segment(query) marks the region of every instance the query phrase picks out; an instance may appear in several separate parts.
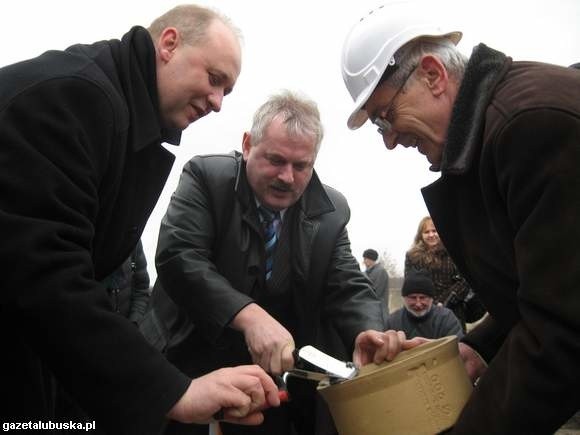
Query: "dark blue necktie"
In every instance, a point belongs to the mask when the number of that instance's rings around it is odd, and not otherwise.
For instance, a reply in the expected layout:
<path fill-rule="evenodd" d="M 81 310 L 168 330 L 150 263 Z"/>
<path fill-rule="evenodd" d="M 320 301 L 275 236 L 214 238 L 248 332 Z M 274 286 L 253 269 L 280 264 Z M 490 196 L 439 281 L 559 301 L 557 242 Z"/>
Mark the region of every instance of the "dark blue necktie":
<path fill-rule="evenodd" d="M 266 280 L 271 279 L 275 248 L 278 238 L 277 233 L 281 220 L 279 211 L 272 211 L 262 206 L 258 208 L 262 219 L 262 225 L 265 243 L 266 262 L 265 271 Z"/>

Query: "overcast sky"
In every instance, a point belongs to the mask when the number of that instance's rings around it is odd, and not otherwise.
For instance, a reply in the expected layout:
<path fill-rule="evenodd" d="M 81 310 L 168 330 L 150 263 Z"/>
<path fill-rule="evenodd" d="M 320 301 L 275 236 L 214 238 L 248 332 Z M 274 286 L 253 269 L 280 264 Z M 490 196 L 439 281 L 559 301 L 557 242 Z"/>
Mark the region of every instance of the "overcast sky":
<path fill-rule="evenodd" d="M 249 129 L 253 112 L 271 94 L 283 88 L 301 91 L 318 102 L 326 132 L 315 168 L 324 182 L 340 190 L 348 199 L 352 212 L 349 230 L 353 253 L 360 262 L 363 249 L 372 247 L 381 253 L 387 251 L 396 259 L 402 271 L 405 252 L 411 244 L 418 222 L 427 213 L 419 189 L 438 178 L 438 174 L 429 172 L 427 160 L 415 150 L 399 148 L 387 152 L 373 126 L 366 126 L 353 132 L 345 126 L 353 104 L 341 78 L 340 55 L 343 41 L 350 27 L 362 16 L 384 2 L 377 0 L 327 1 L 305 0 L 217 0 L 198 2 L 218 9 L 230 17 L 244 35 L 242 72 L 233 93 L 225 99 L 221 113 L 211 115 L 191 125 L 184 133 L 180 147 L 170 147 L 177 157 L 170 179 L 142 237 L 151 266 L 153 262 L 159 224 L 184 163 L 195 154 L 240 150 L 243 131 Z M 532 0 L 428 1 L 426 9 L 440 8 L 464 35 L 458 47 L 466 54 L 470 54 L 473 46 L 481 41 L 519 60 L 536 60 L 565 65 L 580 61 L 580 0 Z M 2 1 L 0 5 L 0 66 L 35 56 L 48 49 L 61 49 L 78 42 L 89 43 L 102 39 L 120 38 L 132 25 L 148 25 L 155 18 L 181 1 L 108 0 Z"/>

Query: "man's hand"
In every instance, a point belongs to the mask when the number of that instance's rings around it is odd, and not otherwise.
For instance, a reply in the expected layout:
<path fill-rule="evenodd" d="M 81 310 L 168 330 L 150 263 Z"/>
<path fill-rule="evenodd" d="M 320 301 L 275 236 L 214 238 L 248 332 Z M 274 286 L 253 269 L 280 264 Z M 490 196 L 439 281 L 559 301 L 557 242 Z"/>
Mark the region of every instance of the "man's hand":
<path fill-rule="evenodd" d="M 245 307 L 239 312 L 231 323 L 232 327 L 243 332 L 248 349 L 253 361 L 269 373 L 278 375 L 295 367 L 292 353 L 295 347 L 294 341 L 292 335 L 277 321 L 258 305 L 253 303 Z"/>
<path fill-rule="evenodd" d="M 487 364 L 485 362 L 477 352 L 467 344 L 460 342 L 459 345 L 459 352 L 463 360 L 465 368 L 470 379 L 473 384 L 483 375 L 487 368 Z"/>
<path fill-rule="evenodd" d="M 367 330 L 359 334 L 355 340 L 355 349 L 353 355 L 353 362 L 359 368 L 372 362 L 379 364 L 384 361 L 390 361 L 403 350 L 410 349 L 418 345 L 430 341 L 421 337 L 417 337 L 410 340 L 406 340 L 405 332 L 390 330 L 383 332 L 372 330 Z"/>
<path fill-rule="evenodd" d="M 224 420 L 233 423 L 249 425 L 256 425 L 262 423 L 263 415 L 260 410 L 273 406 L 279 406 L 278 389 L 272 379 L 259 366 L 239 366 L 237 367 L 220 369 L 198 378 L 192 380 L 186 392 L 167 414 L 168 417 L 183 423 L 209 423 L 216 412 L 223 410 Z"/>

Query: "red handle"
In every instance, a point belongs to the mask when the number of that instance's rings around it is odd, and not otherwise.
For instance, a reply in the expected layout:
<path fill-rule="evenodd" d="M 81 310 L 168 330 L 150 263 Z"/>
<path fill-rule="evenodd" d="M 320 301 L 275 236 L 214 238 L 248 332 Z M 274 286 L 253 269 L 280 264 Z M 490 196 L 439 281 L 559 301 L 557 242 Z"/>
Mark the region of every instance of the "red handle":
<path fill-rule="evenodd" d="M 278 396 L 280 400 L 281 403 L 284 403 L 289 401 L 290 400 L 288 392 L 285 390 L 279 390 L 278 392 Z"/>

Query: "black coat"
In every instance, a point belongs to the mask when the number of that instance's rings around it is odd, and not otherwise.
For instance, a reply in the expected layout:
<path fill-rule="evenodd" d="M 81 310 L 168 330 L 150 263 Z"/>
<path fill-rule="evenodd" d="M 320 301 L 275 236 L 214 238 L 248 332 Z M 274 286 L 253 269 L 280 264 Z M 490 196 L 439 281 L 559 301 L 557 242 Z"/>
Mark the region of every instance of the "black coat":
<path fill-rule="evenodd" d="M 572 69 L 532 62 L 513 62 L 502 54 L 482 45 L 475 49 L 469 63 L 455 104 L 441 169 L 443 177 L 422 191 L 429 209 L 444 244 L 462 273 L 482 299 L 491 316 L 463 339 L 484 356 L 490 364 L 459 419 L 453 434 L 551 434 L 580 408 L 580 377 L 577 372 L 580 353 L 580 257 L 578 249 L 580 238 L 580 72 Z"/>
<path fill-rule="evenodd" d="M 241 153 L 226 155 L 197 156 L 186 164 L 178 187 L 173 196 L 161 226 L 156 263 L 159 276 L 152 295 L 152 312 L 156 319 L 142 324 L 145 333 L 162 348 L 170 341 L 168 356 L 189 375 L 198 374 L 226 365 L 251 362 L 242 335 L 228 328 L 228 324 L 243 307 L 255 300 L 253 292 L 257 281 L 264 276 L 263 242 L 257 218 L 254 198 L 247 181 Z M 295 313 L 300 331 L 292 331 L 297 346 L 308 344 L 316 345 L 342 359 L 351 359 L 356 334 L 367 329 L 383 330 L 383 320 L 380 303 L 351 253 L 346 227 L 351 213 L 345 199 L 338 191 L 322 185 L 315 174 L 293 211 L 291 257 L 293 306 L 286 309 Z M 155 324 L 162 324 L 160 332 L 149 327 Z M 178 341 L 188 339 L 180 347 Z"/>
<path fill-rule="evenodd" d="M 0 381 L 2 396 L 1 421 L 54 420 L 51 373 L 96 422 L 97 428 L 112 433 L 155 433 L 163 422 L 163 416 L 186 389 L 189 381 L 148 345 L 131 323 L 112 311 L 105 289 L 99 282 L 127 258 L 137 242 L 166 180 L 174 158 L 160 143 L 166 138 L 160 127 L 157 104 L 154 47 L 148 34 L 143 28 L 135 28 L 122 39 L 74 46 L 65 51 L 50 51 L 36 58 L 0 69 L 0 226 L 1 230 L 0 263 L 3 267 L 0 319 L 3 370 Z"/>
<path fill-rule="evenodd" d="M 108 292 L 114 311 L 126 317 L 135 324 L 139 324 L 146 310 L 148 304 L 150 293 L 150 281 L 147 269 L 147 262 L 141 240 L 140 240 L 130 256 L 111 274 L 103 280 Z"/>

